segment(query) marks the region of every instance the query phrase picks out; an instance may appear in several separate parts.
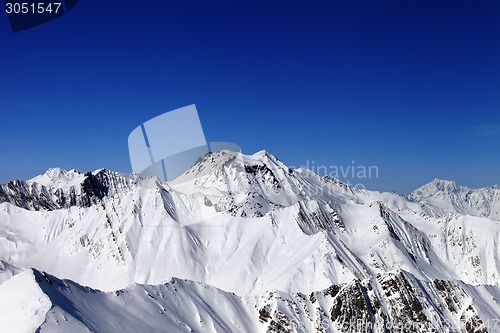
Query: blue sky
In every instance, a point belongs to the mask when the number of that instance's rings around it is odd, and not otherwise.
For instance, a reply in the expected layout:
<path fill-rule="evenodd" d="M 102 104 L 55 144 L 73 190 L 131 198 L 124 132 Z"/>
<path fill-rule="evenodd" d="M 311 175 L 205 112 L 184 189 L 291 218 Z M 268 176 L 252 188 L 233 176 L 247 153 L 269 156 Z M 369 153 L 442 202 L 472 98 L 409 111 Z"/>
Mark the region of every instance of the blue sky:
<path fill-rule="evenodd" d="M 79 5 L 61 18 L 27 31 L 14 34 L 10 32 L 6 15 L 0 13 L 0 116 L 0 182 L 30 178 L 53 166 L 88 171 L 103 167 L 122 172 L 130 172 L 127 144 L 128 133 L 139 124 L 166 111 L 194 103 L 198 108 L 206 136 L 211 141 L 231 141 L 240 144 L 245 154 L 267 149 L 289 165 L 340 166 L 378 166 L 378 177 L 350 180 L 354 184 L 361 183 L 368 188 L 406 193 L 436 177 L 450 179 L 472 187 L 500 184 L 500 2 L 446 1 L 279 1 L 214 1 L 81 1 Z"/>

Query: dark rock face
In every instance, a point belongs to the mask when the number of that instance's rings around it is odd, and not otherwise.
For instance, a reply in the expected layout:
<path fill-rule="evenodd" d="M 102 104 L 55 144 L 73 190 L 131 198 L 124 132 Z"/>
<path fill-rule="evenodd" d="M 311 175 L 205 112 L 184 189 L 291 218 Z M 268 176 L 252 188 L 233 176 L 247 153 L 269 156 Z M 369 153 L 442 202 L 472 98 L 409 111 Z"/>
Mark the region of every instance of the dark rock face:
<path fill-rule="evenodd" d="M 419 280 L 407 272 L 401 272 L 397 274 L 387 273 L 371 279 L 357 280 L 345 285 L 333 285 L 322 291 L 312 293 L 308 296 L 300 294 L 288 295 L 273 291 L 266 299 L 266 304 L 259 309 L 260 321 L 266 325 L 268 332 L 382 332 L 386 333 L 399 332 L 411 333 L 416 332 L 496 332 L 480 319 L 476 309 L 470 302 L 471 298 L 458 283 L 438 280 L 431 282 Z M 454 322 L 446 318 L 460 318 Z"/>
<path fill-rule="evenodd" d="M 16 180 L 0 186 L 0 203 L 7 202 L 24 209 L 33 210 L 53 210 L 62 208 L 57 202 L 61 195 L 60 191 L 51 191 L 44 186 L 34 183 L 28 183 L 24 181 Z"/>
<path fill-rule="evenodd" d="M 88 207 L 97 203 L 107 196 L 113 195 L 130 189 L 133 184 L 133 180 L 127 178 L 118 173 L 102 169 L 97 172 L 84 174 L 83 181 L 79 184 L 63 188 L 51 187 L 47 187 L 36 182 L 16 180 L 8 183 L 0 185 L 0 203 L 7 202 L 24 209 L 38 211 L 43 210 L 48 211 L 68 208 L 74 206 Z"/>

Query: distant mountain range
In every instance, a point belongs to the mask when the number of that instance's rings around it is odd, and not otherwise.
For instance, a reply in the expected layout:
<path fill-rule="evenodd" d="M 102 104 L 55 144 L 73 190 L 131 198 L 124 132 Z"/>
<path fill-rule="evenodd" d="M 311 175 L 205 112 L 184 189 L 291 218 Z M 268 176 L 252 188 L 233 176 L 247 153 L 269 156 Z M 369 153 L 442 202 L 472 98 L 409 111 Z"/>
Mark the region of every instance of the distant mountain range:
<path fill-rule="evenodd" d="M 500 332 L 500 190 L 497 186 L 474 190 L 443 180 L 434 180 L 406 196 L 356 189 L 337 180 L 302 169 L 292 170 L 265 150 L 251 156 L 223 151 L 204 155 L 191 169 L 173 181 L 163 184 L 156 179 L 122 174 L 103 169 L 88 173 L 51 169 L 44 174 L 27 181 L 16 180 L 0 186 L 0 327 L 7 332 L 432 332 Z"/>
<path fill-rule="evenodd" d="M 416 190 L 406 197 L 411 200 L 420 202 L 423 204 L 429 204 L 442 210 L 442 214 L 449 212 L 457 214 L 487 217 L 496 220 L 500 220 L 500 189 L 497 185 L 490 187 L 478 189 L 471 189 L 467 187 L 458 185 L 452 181 L 434 179 L 433 181 Z"/>

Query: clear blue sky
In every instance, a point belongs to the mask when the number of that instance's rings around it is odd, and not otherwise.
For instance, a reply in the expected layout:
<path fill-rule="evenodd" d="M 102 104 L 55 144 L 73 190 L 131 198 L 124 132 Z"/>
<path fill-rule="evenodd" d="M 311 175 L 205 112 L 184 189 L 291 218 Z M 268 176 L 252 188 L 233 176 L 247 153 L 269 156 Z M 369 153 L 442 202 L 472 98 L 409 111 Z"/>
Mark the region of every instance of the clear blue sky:
<path fill-rule="evenodd" d="M 10 32 L 6 15 L 0 12 L 0 182 L 30 178 L 53 166 L 88 171 L 103 167 L 122 172 L 130 172 L 127 144 L 129 131 L 144 121 L 172 109 L 196 103 L 207 138 L 212 141 L 231 141 L 240 144 L 245 154 L 266 149 L 288 164 L 294 166 L 306 165 L 308 160 L 319 166 L 377 165 L 379 172 L 378 178 L 356 180 L 369 188 L 406 193 L 436 177 L 450 179 L 474 188 L 500 183 L 500 1 L 188 1 L 107 1 L 81 0 L 79 5 L 62 17 L 44 25 L 16 34 Z"/>

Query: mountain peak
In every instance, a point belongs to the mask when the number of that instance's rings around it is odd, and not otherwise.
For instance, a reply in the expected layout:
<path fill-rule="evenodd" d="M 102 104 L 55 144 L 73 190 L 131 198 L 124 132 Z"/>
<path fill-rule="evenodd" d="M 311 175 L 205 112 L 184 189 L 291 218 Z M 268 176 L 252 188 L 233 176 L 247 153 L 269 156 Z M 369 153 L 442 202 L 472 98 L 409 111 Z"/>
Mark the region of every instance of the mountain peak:
<path fill-rule="evenodd" d="M 411 193 L 410 195 L 418 195 L 424 197 L 431 196 L 439 192 L 450 194 L 465 190 L 468 190 L 468 188 L 463 186 L 457 185 L 455 181 L 434 178 L 432 181 L 422 186 Z"/>
<path fill-rule="evenodd" d="M 243 171 L 252 172 L 253 170 L 264 166 L 270 169 L 280 168 L 288 170 L 288 168 L 272 154 L 264 150 L 259 151 L 251 155 L 246 155 L 237 152 L 222 150 L 223 151 L 212 152 L 208 153 L 197 160 L 193 166 L 182 175 L 170 182 L 170 184 L 177 184 L 203 177 L 212 174 L 217 177 L 226 169 L 235 169 L 238 171 Z"/>
<path fill-rule="evenodd" d="M 498 209 L 500 206 L 500 192 L 498 186 L 494 186 L 476 189 L 470 189 L 469 187 L 458 185 L 453 181 L 439 179 L 435 179 L 414 191 L 405 197 L 415 202 L 421 202 L 430 203 L 443 212 L 449 212 L 453 211 L 458 213 L 492 218 L 498 221 Z"/>
<path fill-rule="evenodd" d="M 443 191 L 445 190 L 450 191 L 454 191 L 464 187 L 458 186 L 455 181 L 454 181 L 435 178 L 427 185 L 431 185 L 433 186 L 437 189 Z"/>
<path fill-rule="evenodd" d="M 67 173 L 68 172 L 64 169 L 56 167 L 52 168 L 50 168 L 44 173 L 47 174 L 48 176 L 52 176 L 63 175 Z"/>
<path fill-rule="evenodd" d="M 44 186 L 49 187 L 54 187 L 69 186 L 78 184 L 82 182 L 85 176 L 78 171 L 74 169 L 67 171 L 64 169 L 56 167 L 52 168 L 49 168 L 44 174 L 34 177 L 27 182 L 33 183 L 37 183 Z"/>

